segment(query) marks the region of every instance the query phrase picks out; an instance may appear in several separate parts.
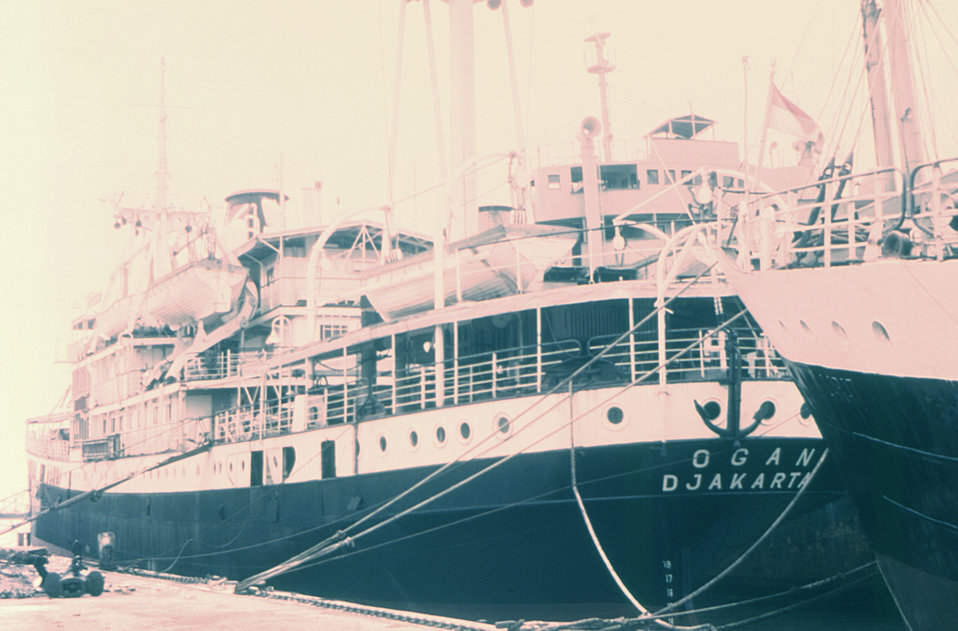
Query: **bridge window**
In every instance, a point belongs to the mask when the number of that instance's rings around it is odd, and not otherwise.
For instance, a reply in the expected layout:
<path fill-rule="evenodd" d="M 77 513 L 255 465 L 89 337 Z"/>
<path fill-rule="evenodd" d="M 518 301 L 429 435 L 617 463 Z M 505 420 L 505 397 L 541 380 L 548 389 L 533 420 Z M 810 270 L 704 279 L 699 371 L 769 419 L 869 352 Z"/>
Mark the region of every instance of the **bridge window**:
<path fill-rule="evenodd" d="M 604 165 L 600 166 L 599 171 L 603 189 L 606 190 L 614 190 L 639 189 L 639 181 L 637 173 L 637 166 L 634 164 L 616 164 L 614 165 Z"/>

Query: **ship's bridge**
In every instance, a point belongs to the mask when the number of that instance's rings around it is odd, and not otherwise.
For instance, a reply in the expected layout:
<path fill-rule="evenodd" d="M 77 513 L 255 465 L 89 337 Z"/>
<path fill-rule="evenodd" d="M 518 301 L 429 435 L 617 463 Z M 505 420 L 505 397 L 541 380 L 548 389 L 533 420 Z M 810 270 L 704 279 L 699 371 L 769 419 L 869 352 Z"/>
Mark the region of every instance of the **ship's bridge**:
<path fill-rule="evenodd" d="M 646 157 L 635 160 L 598 164 L 598 178 L 601 191 L 600 212 L 603 217 L 618 217 L 633 211 L 652 221 L 659 216 L 671 218 L 687 214 L 689 200 L 686 189 L 689 184 L 701 184 L 701 176 L 695 175 L 705 170 L 737 170 L 741 165 L 737 142 L 714 140 L 714 120 L 696 115 L 684 115 L 669 119 L 651 130 L 646 138 Z M 583 173 L 581 164 L 561 164 L 538 168 L 533 184 L 536 222 L 564 225 L 579 225 L 585 216 L 585 202 L 583 192 Z M 745 183 L 734 180 L 723 184 L 740 187 Z M 713 139 L 702 138 L 707 130 L 713 130 Z"/>

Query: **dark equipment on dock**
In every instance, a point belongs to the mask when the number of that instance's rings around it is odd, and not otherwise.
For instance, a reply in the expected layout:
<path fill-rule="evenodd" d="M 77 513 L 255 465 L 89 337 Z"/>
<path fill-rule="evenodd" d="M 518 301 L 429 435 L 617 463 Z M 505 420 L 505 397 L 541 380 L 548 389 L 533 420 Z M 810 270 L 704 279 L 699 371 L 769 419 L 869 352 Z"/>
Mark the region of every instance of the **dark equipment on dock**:
<path fill-rule="evenodd" d="M 32 564 L 41 578 L 41 589 L 51 598 L 63 597 L 68 598 L 80 597 L 87 593 L 93 596 L 98 596 L 103 593 L 105 581 L 103 575 L 98 571 L 94 570 L 84 575 L 85 565 L 82 558 L 82 550 L 75 543 L 73 559 L 66 575 L 62 577 L 57 572 L 48 572 L 46 565 L 49 561 L 47 549 L 42 549 L 31 551 Z"/>

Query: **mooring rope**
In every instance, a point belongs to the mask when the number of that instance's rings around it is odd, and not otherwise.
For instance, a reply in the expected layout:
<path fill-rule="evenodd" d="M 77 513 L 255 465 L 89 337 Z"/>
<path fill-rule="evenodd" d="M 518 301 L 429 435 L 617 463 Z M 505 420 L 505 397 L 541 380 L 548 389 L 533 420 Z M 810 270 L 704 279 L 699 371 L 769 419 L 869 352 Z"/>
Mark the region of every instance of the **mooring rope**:
<path fill-rule="evenodd" d="M 659 615 L 673 610 L 683 604 L 700 595 L 709 589 L 739 566 L 748 556 L 764 542 L 785 518 L 811 485 L 828 454 L 827 446 L 819 460 L 810 474 L 807 483 L 803 485 L 779 515 L 759 538 L 747 549 L 734 562 L 712 579 L 694 591 L 655 613 Z"/>
<path fill-rule="evenodd" d="M 344 546 L 352 546 L 356 538 L 363 536 L 441 497 L 517 456 L 521 451 L 504 457 L 471 476 L 423 501 L 380 522 L 353 536 L 349 534 L 375 516 L 448 470 L 491 438 L 495 434 L 489 434 L 481 441 L 458 457 L 442 466 L 357 521 L 280 564 L 237 583 L 237 591 L 241 591 L 255 584 L 284 573 L 302 564 L 328 554 Z M 630 335 L 678 298 L 713 268 L 714 262 L 688 282 L 674 295 L 661 305 L 657 305 L 650 313 L 572 373 L 541 395 L 537 400 L 516 416 L 514 420 L 521 418 L 552 394 L 569 383 Z M 666 361 L 653 368 L 627 387 L 634 386 L 690 350 L 702 340 L 697 340 Z M 744 310 L 710 333 L 717 333 L 747 311 Z M 533 422 L 555 407 L 564 401 L 559 401 L 535 418 Z"/>
<path fill-rule="evenodd" d="M 570 463 L 572 490 L 582 518 L 594 547 L 610 576 L 616 584 L 619 590 L 640 613 L 640 619 L 652 616 L 652 612 L 640 603 L 628 588 L 614 568 L 598 538 L 579 491 L 578 487 L 574 431 L 570 431 Z M 656 618 L 652 621 L 668 629 L 689 630 L 706 629 L 714 631 L 714 627 L 710 625 L 699 625 L 692 627 L 675 625 L 664 619 Z"/>

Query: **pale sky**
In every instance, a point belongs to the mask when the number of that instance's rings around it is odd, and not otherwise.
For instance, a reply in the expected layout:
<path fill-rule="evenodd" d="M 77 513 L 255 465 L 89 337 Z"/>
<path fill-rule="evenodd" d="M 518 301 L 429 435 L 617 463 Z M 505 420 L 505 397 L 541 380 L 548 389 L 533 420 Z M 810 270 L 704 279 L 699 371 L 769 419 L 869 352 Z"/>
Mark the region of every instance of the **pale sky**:
<path fill-rule="evenodd" d="M 169 163 L 174 190 L 186 206 L 205 197 L 214 206 L 236 189 L 278 186 L 279 178 L 297 205 L 300 189 L 322 180 L 326 215 L 388 202 L 386 152 L 396 60 L 399 0 L 0 0 L 0 180 L 7 237 L 1 260 L 8 274 L 0 320 L 3 357 L 0 363 L 0 498 L 23 487 L 23 419 L 50 412 L 69 382 L 61 340 L 86 293 L 104 289 L 119 242 L 106 196 L 148 197 L 153 190 L 156 167 L 160 60 L 165 57 L 169 127 Z M 618 68 L 609 75 L 611 115 L 617 150 L 638 145 L 643 135 L 667 118 L 692 112 L 718 120 L 717 138 L 743 141 L 745 74 L 741 57 L 749 56 L 749 144 L 758 137 L 772 63 L 782 91 L 814 117 L 829 117 L 825 102 L 846 87 L 832 78 L 848 44 L 858 56 L 860 19 L 857 0 L 590 0 L 536 0 L 533 10 L 508 1 L 528 146 L 572 146 L 582 117 L 600 114 L 597 80 L 584 69 L 595 62 L 594 49 L 583 38 L 597 32 L 611 32 L 606 54 Z M 397 196 L 424 188 L 437 179 L 437 151 L 421 1 L 407 5 L 398 149 Z M 476 5 L 476 40 L 479 155 L 517 147 L 501 13 Z M 447 107 L 447 6 L 430 1 L 443 103 Z M 958 52 L 958 2 L 932 2 L 950 31 L 939 31 L 943 44 Z M 957 104 L 955 62 L 942 63 L 943 84 L 932 97 L 939 103 Z M 407 204 L 398 208 L 400 221 L 412 229 L 427 230 L 432 211 Z M 938 133 L 954 143 L 958 122 L 953 117 Z M 938 47 L 931 33 L 923 45 Z"/>

